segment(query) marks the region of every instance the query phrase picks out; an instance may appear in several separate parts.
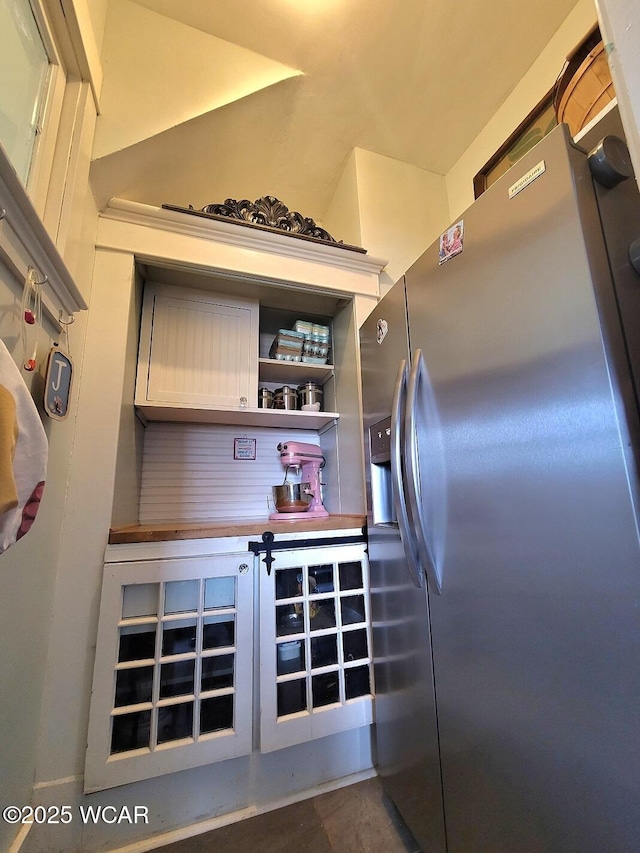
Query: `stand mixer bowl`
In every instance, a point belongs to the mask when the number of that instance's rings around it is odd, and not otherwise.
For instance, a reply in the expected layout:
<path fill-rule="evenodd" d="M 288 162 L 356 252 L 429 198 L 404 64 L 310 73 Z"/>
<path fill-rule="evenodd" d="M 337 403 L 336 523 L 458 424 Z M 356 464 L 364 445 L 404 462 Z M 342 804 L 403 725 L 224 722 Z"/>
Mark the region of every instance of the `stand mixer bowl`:
<path fill-rule="evenodd" d="M 283 484 L 272 487 L 273 500 L 277 511 L 281 513 L 295 513 L 304 512 L 308 510 L 313 499 L 313 495 L 310 490 L 310 483 L 296 483 L 284 482 Z"/>

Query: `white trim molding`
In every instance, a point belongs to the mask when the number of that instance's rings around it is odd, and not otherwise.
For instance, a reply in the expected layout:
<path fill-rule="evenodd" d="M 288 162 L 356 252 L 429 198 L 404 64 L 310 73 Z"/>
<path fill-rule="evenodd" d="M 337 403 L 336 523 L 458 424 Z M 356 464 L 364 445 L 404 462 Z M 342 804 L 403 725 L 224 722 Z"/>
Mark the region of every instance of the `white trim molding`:
<path fill-rule="evenodd" d="M 25 280 L 30 265 L 37 270 L 40 279 L 46 278 L 43 288 L 43 303 L 54 321 L 58 320 L 59 311 L 64 312 L 63 321 L 76 311 L 86 309 L 87 305 L 58 250 L 45 228 L 6 154 L 0 145 L 0 257 L 20 282 Z"/>
<path fill-rule="evenodd" d="M 298 239 L 289 235 L 249 229 L 230 222 L 192 217 L 188 214 L 123 199 L 113 198 L 101 214 L 101 220 L 137 225 L 201 239 L 216 243 L 258 251 L 344 269 L 378 276 L 388 261 L 344 248 L 333 246 L 329 243 L 318 244 Z M 99 232 L 99 241 L 107 239 L 107 233 L 104 229 Z M 98 242 L 105 247 L 109 247 L 109 242 Z"/>

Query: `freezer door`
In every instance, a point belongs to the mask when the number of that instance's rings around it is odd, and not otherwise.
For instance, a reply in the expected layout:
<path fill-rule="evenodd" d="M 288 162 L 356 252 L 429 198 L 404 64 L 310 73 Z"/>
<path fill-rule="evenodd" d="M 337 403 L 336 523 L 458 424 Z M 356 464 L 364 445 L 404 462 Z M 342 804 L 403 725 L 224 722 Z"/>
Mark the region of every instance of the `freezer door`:
<path fill-rule="evenodd" d="M 403 463 L 392 465 L 393 439 L 400 436 L 391 427 L 395 392 L 402 377 L 401 365 L 409 359 L 404 284 L 401 280 L 381 301 L 361 329 L 361 348 L 368 504 L 368 518 L 375 685 L 376 746 L 377 766 L 385 788 L 423 849 L 432 853 L 445 853 L 445 843 L 427 596 L 425 588 L 416 583 L 417 572 L 411 570 L 400 537 L 393 497 L 393 469 L 403 468 Z"/>
<path fill-rule="evenodd" d="M 423 851 L 441 853 L 445 851 L 444 823 L 427 598 L 425 588 L 416 588 L 407 570 L 405 557 L 398 534 L 384 526 L 369 529 L 369 539 L 375 685 L 375 719 L 377 768 L 386 792 L 390 796 Z"/>
<path fill-rule="evenodd" d="M 365 321 L 360 330 L 360 344 L 364 417 L 366 430 L 383 419 L 390 416 L 398 368 L 402 360 L 408 361 L 409 355 L 409 346 L 404 279 L 401 279 L 390 289 Z"/>
<path fill-rule="evenodd" d="M 565 128 L 560 126 L 464 213 L 462 252 L 440 264 L 436 244 L 405 275 L 412 350 L 423 350 L 438 424 L 438 436 L 419 428 L 420 488 L 426 495 L 433 484 L 426 461 L 437 443 L 441 449 L 446 512 L 439 532 L 442 594 L 429 597 L 448 853 L 595 853 L 637 850 L 640 837 L 640 718 L 638 700 L 640 693 L 640 554 L 636 517 L 628 483 L 636 477 L 623 452 L 629 433 L 618 394 L 627 381 L 610 358 L 616 335 L 599 321 L 598 308 L 611 284 L 586 157 L 568 145 Z"/>

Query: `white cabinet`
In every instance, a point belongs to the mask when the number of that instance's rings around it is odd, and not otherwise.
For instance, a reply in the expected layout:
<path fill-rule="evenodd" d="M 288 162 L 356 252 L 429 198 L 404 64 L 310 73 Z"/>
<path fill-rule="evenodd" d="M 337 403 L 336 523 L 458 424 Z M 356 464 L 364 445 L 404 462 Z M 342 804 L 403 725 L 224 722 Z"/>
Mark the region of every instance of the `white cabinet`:
<path fill-rule="evenodd" d="M 277 384 L 293 386 L 308 380 L 326 384 L 334 375 L 334 366 L 284 362 L 259 356 L 260 310 L 259 300 L 233 297 L 205 290 L 149 281 L 145 285 L 134 405 L 148 420 L 216 423 L 283 428 L 320 429 L 337 420 L 339 416 L 335 411 L 316 412 L 264 409 L 258 407 L 258 383 L 274 389 Z"/>
<path fill-rule="evenodd" d="M 85 792 L 94 791 L 250 753 L 252 749 L 253 576 L 251 556 L 245 552 L 202 557 L 133 561 L 106 565 L 102 592 L 85 774 Z"/>
<path fill-rule="evenodd" d="M 237 299 L 200 290 L 149 283 L 145 289 L 142 319 L 135 403 L 142 408 L 149 407 L 240 410 L 254 404 L 257 398 L 258 378 L 258 302 L 250 299 Z"/>
<path fill-rule="evenodd" d="M 253 753 L 266 753 L 372 723 L 373 695 L 369 602 L 369 577 L 365 543 L 307 544 L 302 547 L 278 549 L 269 575 L 261 558 L 250 551 L 159 557 L 159 546 L 131 545 L 124 561 L 107 563 L 104 570 L 85 771 L 85 792 L 91 792 Z M 254 742 L 254 719 L 260 730 L 260 742 Z M 253 601 L 257 593 L 260 603 L 257 621 Z M 140 559 L 130 559 L 132 553 L 141 548 Z"/>
<path fill-rule="evenodd" d="M 278 551 L 269 575 L 263 565 L 260 571 L 260 646 L 261 752 L 267 752 L 371 723 L 373 697 L 369 602 L 368 564 L 364 543 Z"/>

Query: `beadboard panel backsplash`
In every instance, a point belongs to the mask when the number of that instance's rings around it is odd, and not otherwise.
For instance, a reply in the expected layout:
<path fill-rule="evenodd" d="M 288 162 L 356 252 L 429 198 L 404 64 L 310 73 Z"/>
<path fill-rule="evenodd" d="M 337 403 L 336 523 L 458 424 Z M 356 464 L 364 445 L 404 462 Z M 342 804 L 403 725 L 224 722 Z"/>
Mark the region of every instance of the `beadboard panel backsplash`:
<path fill-rule="evenodd" d="M 319 444 L 318 435 L 313 431 L 251 428 L 247 431 L 234 426 L 169 423 L 149 423 L 145 432 L 139 517 L 141 523 L 182 521 L 219 520 L 265 517 L 268 513 L 267 498 L 273 485 L 283 482 L 285 471 L 279 460 L 277 443 L 292 439 Z M 256 460 L 234 460 L 234 440 L 238 438 L 256 439 Z"/>

